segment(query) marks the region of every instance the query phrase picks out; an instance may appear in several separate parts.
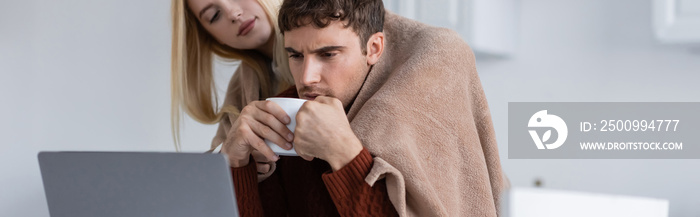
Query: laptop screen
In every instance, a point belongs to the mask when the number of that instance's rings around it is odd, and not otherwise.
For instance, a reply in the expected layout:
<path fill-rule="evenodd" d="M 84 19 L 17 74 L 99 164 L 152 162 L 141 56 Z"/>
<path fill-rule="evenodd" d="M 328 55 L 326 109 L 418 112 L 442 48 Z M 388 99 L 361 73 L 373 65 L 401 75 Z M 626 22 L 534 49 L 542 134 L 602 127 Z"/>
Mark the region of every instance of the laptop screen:
<path fill-rule="evenodd" d="M 197 216 L 224 217 L 239 216 L 233 189 L 230 171 L 225 156 L 220 154 L 124 152 L 40 152 L 38 157 L 50 214 L 53 217 L 69 216 L 73 217 L 152 216 L 184 217 Z"/>

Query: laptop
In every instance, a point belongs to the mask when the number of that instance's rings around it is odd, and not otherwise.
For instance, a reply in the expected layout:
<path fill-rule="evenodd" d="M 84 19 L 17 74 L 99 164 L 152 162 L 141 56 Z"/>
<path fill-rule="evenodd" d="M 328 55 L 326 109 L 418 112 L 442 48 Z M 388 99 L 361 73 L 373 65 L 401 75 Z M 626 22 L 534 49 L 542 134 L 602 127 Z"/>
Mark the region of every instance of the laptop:
<path fill-rule="evenodd" d="M 230 170 L 225 155 L 219 154 L 180 153 L 126 152 L 39 152 L 38 157 L 50 216 L 55 217 L 126 217 L 152 216 L 183 217 L 199 216 L 218 217 L 239 217 L 233 188 Z"/>

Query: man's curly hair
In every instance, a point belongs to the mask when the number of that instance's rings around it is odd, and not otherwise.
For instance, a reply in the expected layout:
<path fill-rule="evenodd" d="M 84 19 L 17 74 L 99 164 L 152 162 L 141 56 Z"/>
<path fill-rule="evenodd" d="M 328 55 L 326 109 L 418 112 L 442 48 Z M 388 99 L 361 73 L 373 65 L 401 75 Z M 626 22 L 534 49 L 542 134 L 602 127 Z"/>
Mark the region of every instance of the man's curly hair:
<path fill-rule="evenodd" d="M 349 27 L 360 37 L 360 43 L 363 53 L 366 53 L 366 44 L 371 36 L 375 33 L 383 31 L 384 19 L 385 12 L 382 0 L 285 0 L 280 9 L 278 19 L 279 27 L 282 33 L 310 24 L 318 28 L 324 28 L 334 21 L 341 21 L 346 23 L 345 28 Z"/>

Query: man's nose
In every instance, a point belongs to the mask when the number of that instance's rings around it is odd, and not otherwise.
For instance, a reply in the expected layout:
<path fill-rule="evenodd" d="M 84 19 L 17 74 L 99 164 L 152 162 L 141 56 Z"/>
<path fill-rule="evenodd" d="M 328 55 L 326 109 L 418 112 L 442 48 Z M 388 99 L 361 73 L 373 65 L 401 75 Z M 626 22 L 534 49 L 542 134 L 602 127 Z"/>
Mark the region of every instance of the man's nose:
<path fill-rule="evenodd" d="M 315 84 L 320 82 L 321 78 L 320 74 L 322 66 L 312 58 L 305 58 L 304 61 L 303 69 L 302 74 L 302 79 L 301 81 L 303 85 L 308 86 Z"/>

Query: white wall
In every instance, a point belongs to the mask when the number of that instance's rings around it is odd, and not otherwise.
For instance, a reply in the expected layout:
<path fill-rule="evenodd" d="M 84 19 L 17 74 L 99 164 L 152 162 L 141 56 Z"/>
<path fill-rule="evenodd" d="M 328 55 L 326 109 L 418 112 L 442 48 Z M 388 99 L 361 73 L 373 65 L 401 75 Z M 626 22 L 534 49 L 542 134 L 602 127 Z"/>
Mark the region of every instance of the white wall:
<path fill-rule="evenodd" d="M 0 172 L 0 216 L 48 216 L 48 212 L 36 155 L 43 150 L 170 151 L 174 151 L 170 130 L 170 91 L 169 87 L 170 51 L 170 1 L 64 0 L 25 0 L 3 2 L 0 12 L 0 99 Z M 216 126 L 206 126 L 187 120 L 183 137 L 185 151 L 206 151 Z"/>
<path fill-rule="evenodd" d="M 654 40 L 651 24 L 651 1 L 633 0 L 521 0 L 520 5 L 518 52 L 513 58 L 505 60 L 481 58 L 477 57 L 477 66 L 490 106 L 496 130 L 503 167 L 514 186 L 533 186 L 536 179 L 542 179 L 544 186 L 548 188 L 663 198 L 670 200 L 670 216 L 700 216 L 700 160 L 507 160 L 508 149 L 507 102 L 629 102 L 700 102 L 700 47 L 661 45 Z"/>
<path fill-rule="evenodd" d="M 36 157 L 38 151 L 47 150 L 173 151 L 169 122 L 169 64 L 170 42 L 169 1 L 63 0 L 27 0 L 6 2 L 0 8 L 0 88 L 0 162 L 0 216 L 49 216 Z M 544 187 L 665 198 L 671 199 L 671 216 L 700 216 L 700 187 L 699 160 L 507 160 L 507 101 L 699 101 L 700 89 L 696 83 L 700 77 L 700 52 L 686 47 L 659 45 L 652 39 L 650 1 L 629 0 L 521 0 L 519 51 L 511 60 L 478 58 L 478 68 L 492 110 L 504 167 L 514 186 L 530 186 L 536 177 L 543 178 Z M 185 124 L 183 146 L 186 151 L 206 151 L 216 126 L 204 126 L 188 120 Z M 219 77 L 223 84 L 232 71 L 224 66 Z"/>

